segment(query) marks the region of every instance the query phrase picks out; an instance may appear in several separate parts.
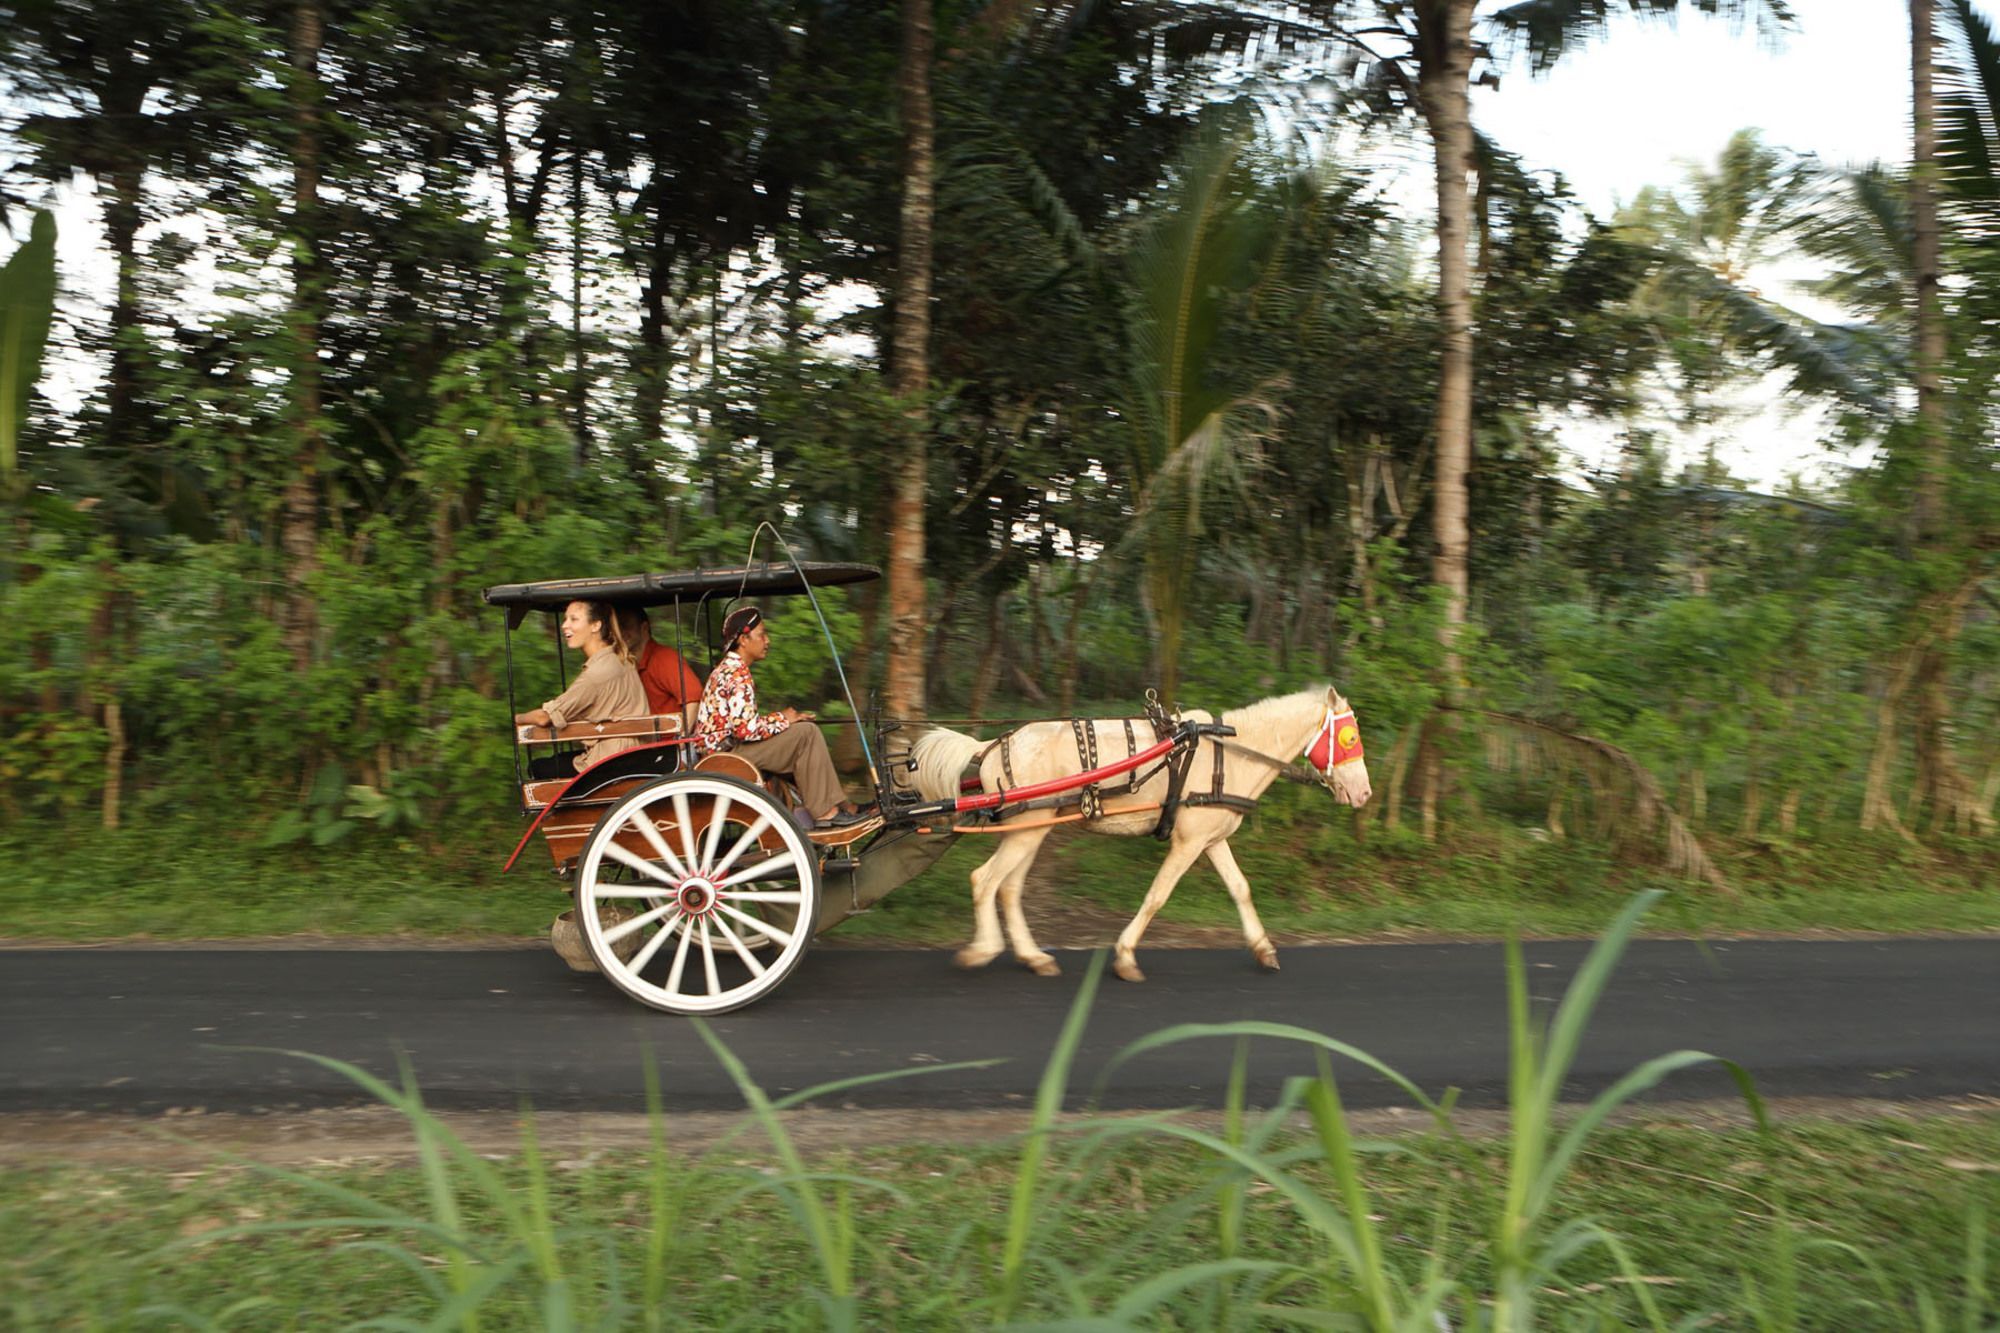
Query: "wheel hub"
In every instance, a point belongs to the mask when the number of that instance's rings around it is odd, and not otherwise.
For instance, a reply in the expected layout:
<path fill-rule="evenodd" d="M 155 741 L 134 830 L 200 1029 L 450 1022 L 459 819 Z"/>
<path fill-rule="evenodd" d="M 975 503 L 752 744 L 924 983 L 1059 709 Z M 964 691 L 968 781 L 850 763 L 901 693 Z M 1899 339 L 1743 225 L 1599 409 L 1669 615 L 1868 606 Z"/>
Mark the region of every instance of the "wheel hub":
<path fill-rule="evenodd" d="M 676 891 L 677 900 L 682 911 L 689 916 L 698 917 L 706 915 L 713 910 L 718 895 L 715 886 L 707 879 L 697 876 L 691 876 L 682 882 Z"/>

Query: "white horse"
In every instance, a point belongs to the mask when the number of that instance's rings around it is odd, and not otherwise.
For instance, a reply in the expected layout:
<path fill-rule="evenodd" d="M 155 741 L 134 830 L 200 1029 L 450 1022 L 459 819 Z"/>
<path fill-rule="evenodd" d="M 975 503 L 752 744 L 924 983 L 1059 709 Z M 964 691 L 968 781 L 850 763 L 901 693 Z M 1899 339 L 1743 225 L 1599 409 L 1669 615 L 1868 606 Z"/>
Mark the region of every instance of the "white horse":
<path fill-rule="evenodd" d="M 1338 802 L 1360 808 L 1372 794 L 1352 709 L 1332 687 L 1317 687 L 1226 712 L 1221 720 L 1236 731 L 1233 738 L 1202 737 L 1189 761 L 1181 798 L 1214 792 L 1218 744 L 1222 792 L 1249 802 L 1258 798 L 1293 758 L 1306 757 Z M 928 730 L 912 745 L 913 787 L 929 800 L 958 796 L 961 774 L 977 757 L 981 787 L 988 793 L 1086 772 L 1075 731 L 1068 720 L 1030 723 L 1010 735 L 1005 757 L 997 745 L 943 729 Z M 1180 806 L 1166 855 L 1136 916 L 1117 937 L 1114 969 L 1126 981 L 1144 980 L 1134 955 L 1143 932 L 1197 858 L 1206 852 L 1239 909 L 1246 942 L 1261 965 L 1276 971 L 1278 956 L 1252 905 L 1250 887 L 1226 843 L 1241 825 L 1245 812 L 1218 803 Z M 1017 958 L 1040 976 L 1057 975 L 1059 967 L 1034 941 L 1021 908 L 1021 894 L 1028 869 L 1054 825 L 1047 811 L 1023 810 L 1003 821 L 998 849 L 971 876 L 975 935 L 955 959 L 962 968 L 983 967 L 1002 951 L 995 901 L 1005 912 L 1008 937 Z M 1112 778 L 1100 790 L 1105 813 L 1082 824 L 1096 833 L 1138 837 L 1154 832 L 1170 781 L 1162 768 L 1128 791 L 1126 777 Z M 1155 741 L 1147 720 L 1099 719 L 1086 723 L 1094 736 L 1098 768 L 1117 761 Z M 1186 715 L 1207 722 L 1211 715 L 1193 710 Z"/>

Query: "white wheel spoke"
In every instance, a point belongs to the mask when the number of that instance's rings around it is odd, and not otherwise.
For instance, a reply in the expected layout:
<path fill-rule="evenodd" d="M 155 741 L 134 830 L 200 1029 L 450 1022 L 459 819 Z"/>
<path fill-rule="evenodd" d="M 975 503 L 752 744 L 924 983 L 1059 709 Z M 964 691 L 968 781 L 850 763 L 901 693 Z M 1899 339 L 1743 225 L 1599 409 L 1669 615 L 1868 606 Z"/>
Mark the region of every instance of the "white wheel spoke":
<path fill-rule="evenodd" d="M 768 814 L 760 813 L 757 819 L 746 830 L 708 877 L 713 882 L 718 881 L 750 846 L 754 845 L 766 828 L 770 827 L 772 822 Z"/>
<path fill-rule="evenodd" d="M 684 927 L 680 934 L 680 942 L 677 947 L 664 988 L 670 994 L 678 994 L 690 943 L 694 936 L 692 920 L 684 921 Z"/>
<path fill-rule="evenodd" d="M 806 896 L 800 891 L 770 891 L 746 890 L 728 892 L 723 896 L 733 902 L 763 902 L 793 904 L 801 904 Z"/>
<path fill-rule="evenodd" d="M 718 888 L 727 889 L 739 884 L 791 873 L 796 874 L 800 867 L 795 856 L 788 850 L 715 882 Z"/>
<path fill-rule="evenodd" d="M 721 838 L 722 831 L 733 802 L 732 798 L 726 790 L 715 795 L 699 867 L 713 866 Z"/>
<path fill-rule="evenodd" d="M 727 914 L 788 947 L 793 943 L 793 935 L 768 922 L 760 920 L 745 913 L 725 902 L 718 901 L 717 906 L 719 912 Z"/>
<path fill-rule="evenodd" d="M 671 936 L 687 924 L 688 918 L 683 915 L 676 915 L 646 943 L 626 966 L 635 978 L 639 976 Z"/>
<path fill-rule="evenodd" d="M 700 941 L 709 995 L 716 996 L 722 992 L 716 966 L 714 946 L 707 917 L 700 917 L 699 921 L 701 937 Z"/>
<path fill-rule="evenodd" d="M 689 868 L 700 864 L 696 851 L 696 840 L 693 832 L 688 799 L 684 791 L 677 788 L 670 794 L 677 824 L 682 853 Z"/>
<path fill-rule="evenodd" d="M 762 963 L 757 960 L 745 944 L 719 915 L 713 918 L 715 927 L 719 930 L 735 952 L 750 969 L 756 978 L 761 978 L 766 970 Z"/>
<path fill-rule="evenodd" d="M 677 910 L 677 905 L 670 902 L 603 930 L 602 935 L 604 942 L 608 945 L 614 944 L 648 925 Z"/>
<path fill-rule="evenodd" d="M 604 855 L 662 884 L 674 885 L 676 881 L 652 862 L 632 852 L 612 839 L 604 842 Z M 657 891 L 638 891 L 621 893 L 599 890 L 599 896 L 653 896 Z M 658 839 L 657 833 L 652 833 L 653 841 L 661 850 L 665 850 L 664 843 Z"/>
<path fill-rule="evenodd" d="M 649 886 L 625 886 L 601 884 L 592 888 L 592 893 L 596 898 L 604 900 L 617 899 L 634 899 L 645 900 L 657 905 L 663 896 L 660 888 Z M 676 887 L 671 880 L 662 880 L 670 889 Z"/>
<path fill-rule="evenodd" d="M 674 875 L 681 879 L 687 878 L 690 872 L 669 847 L 650 817 L 642 807 L 628 813 L 628 824 L 639 831 L 654 850 L 658 859 L 665 862 Z"/>

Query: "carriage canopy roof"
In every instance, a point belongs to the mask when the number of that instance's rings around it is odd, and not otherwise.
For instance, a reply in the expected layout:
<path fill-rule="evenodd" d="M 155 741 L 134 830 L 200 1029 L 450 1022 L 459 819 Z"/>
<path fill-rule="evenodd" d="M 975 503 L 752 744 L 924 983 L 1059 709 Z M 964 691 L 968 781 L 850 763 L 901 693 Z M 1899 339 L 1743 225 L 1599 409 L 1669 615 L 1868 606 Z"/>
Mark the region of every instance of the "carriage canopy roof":
<path fill-rule="evenodd" d="M 710 567 L 687 571 L 496 585 L 483 590 L 485 603 L 508 608 L 510 624 L 518 624 L 529 610 L 560 611 L 569 601 L 581 599 L 648 607 L 719 596 L 726 598 L 794 594 L 804 591 L 807 586 L 819 587 L 868 582 L 882 577 L 878 567 L 857 563 L 803 562 L 796 567 L 790 563 L 762 562 L 748 566 Z"/>

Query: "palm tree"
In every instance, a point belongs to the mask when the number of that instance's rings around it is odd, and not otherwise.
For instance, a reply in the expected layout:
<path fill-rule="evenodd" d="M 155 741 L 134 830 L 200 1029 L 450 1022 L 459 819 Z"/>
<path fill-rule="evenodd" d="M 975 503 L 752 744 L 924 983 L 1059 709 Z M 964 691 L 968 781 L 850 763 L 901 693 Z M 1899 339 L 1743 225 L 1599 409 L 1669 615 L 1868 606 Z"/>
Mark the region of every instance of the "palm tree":
<path fill-rule="evenodd" d="M 1910 0 L 1912 51 L 1913 167 L 1910 180 L 1910 210 L 1914 243 L 1913 302 L 1915 321 L 1914 355 L 1921 471 L 1917 495 L 1911 514 L 1913 532 L 1921 542 L 1934 539 L 1943 517 L 1946 462 L 1944 403 L 1940 371 L 1945 349 L 1941 289 L 1940 235 L 1936 193 L 1938 165 L 1934 87 L 1936 37 L 1934 0 Z"/>
<path fill-rule="evenodd" d="M 1474 41 L 1475 0 L 1377 0 L 1378 26 L 1353 32 L 1353 40 L 1372 55 L 1377 37 L 1400 37 L 1405 50 L 1376 60 L 1378 86 L 1400 89 L 1422 117 L 1433 143 L 1439 244 L 1438 300 L 1443 342 L 1436 415 L 1435 554 L 1432 578 L 1447 592 L 1447 650 L 1465 616 L 1469 538 L 1466 495 L 1471 456 L 1472 304 L 1466 248 L 1474 154 L 1469 98 L 1476 58 L 1495 65 L 1508 50 L 1524 51 L 1535 74 L 1549 71 L 1568 53 L 1605 33 L 1612 15 L 1620 9 L 1639 17 L 1664 18 L 1680 10 L 1678 0 L 1529 0 L 1505 6 L 1484 19 L 1484 40 Z M 1702 11 L 1730 16 L 1755 15 L 1768 26 L 1791 21 L 1785 0 L 1699 0 Z M 1455 684 L 1460 671 L 1455 651 L 1447 651 L 1447 680 Z M 1414 80 L 1404 67 L 1415 64 Z"/>
<path fill-rule="evenodd" d="M 1892 408 L 1891 389 L 1903 366 L 1898 334 L 1909 248 L 1901 185 L 1878 167 L 1839 172 L 1810 163 L 1791 164 L 1747 129 L 1733 136 L 1713 165 L 1689 170 L 1682 192 L 1645 188 L 1615 219 L 1619 236 L 1649 253 L 1652 268 L 1632 299 L 1664 345 L 1665 361 L 1679 371 L 1678 393 L 1689 416 L 1706 411 L 1705 397 L 1720 382 L 1741 374 L 1741 354 L 1748 353 L 1767 371 L 1783 373 L 1796 393 L 1832 398 L 1853 409 L 1884 417 Z M 1792 251 L 1806 253 L 1830 267 L 1831 277 L 1805 284 L 1808 290 L 1863 314 L 1862 323 L 1826 324 L 1784 305 L 1760 290 L 1753 270 Z"/>
<path fill-rule="evenodd" d="M 1217 117 L 1190 147 L 1171 178 L 1166 199 L 1126 256 L 1126 325 L 1129 386 L 1124 412 L 1129 424 L 1129 457 L 1136 507 L 1134 538 L 1142 549 L 1148 605 L 1153 615 L 1161 696 L 1171 703 L 1177 686 L 1188 591 L 1194 575 L 1205 502 L 1218 476 L 1239 463 L 1249 441 L 1249 418 L 1256 410 L 1256 385 L 1224 369 L 1215 356 L 1232 300 L 1255 282 L 1279 221 L 1248 160 L 1251 136 Z"/>

